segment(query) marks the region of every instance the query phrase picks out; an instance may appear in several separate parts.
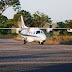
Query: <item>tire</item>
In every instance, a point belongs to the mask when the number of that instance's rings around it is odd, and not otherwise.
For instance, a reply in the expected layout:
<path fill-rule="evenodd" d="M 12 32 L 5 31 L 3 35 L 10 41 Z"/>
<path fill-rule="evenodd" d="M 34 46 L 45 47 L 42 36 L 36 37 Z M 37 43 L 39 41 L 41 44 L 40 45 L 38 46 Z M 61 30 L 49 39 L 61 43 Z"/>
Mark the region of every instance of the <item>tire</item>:
<path fill-rule="evenodd" d="M 39 42 L 40 45 L 43 45 L 45 43 L 43 42 Z"/>
<path fill-rule="evenodd" d="M 25 39 L 23 43 L 26 44 L 26 40 Z"/>

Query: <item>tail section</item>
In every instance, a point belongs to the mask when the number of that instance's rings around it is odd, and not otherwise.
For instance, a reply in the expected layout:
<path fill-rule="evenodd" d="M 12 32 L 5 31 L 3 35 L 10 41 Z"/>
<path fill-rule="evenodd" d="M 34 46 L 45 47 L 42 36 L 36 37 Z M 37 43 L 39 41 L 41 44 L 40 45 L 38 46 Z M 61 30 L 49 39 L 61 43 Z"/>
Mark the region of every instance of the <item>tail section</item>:
<path fill-rule="evenodd" d="M 27 28 L 27 25 L 26 27 L 23 19 L 23 16 L 21 14 L 21 18 L 22 28 Z"/>

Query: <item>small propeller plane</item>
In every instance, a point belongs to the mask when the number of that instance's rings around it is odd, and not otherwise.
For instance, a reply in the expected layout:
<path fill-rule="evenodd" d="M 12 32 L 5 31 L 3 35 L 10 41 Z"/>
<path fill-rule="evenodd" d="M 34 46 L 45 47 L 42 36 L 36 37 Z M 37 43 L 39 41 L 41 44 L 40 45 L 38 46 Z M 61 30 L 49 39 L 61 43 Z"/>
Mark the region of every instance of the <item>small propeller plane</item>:
<path fill-rule="evenodd" d="M 24 19 L 23 21 L 23 16 L 21 15 L 22 28 L 0 28 L 1 29 L 15 29 L 19 31 L 21 31 L 21 33 L 23 40 L 24 44 L 26 44 L 26 42 L 35 42 L 33 41 L 38 42 L 40 43 L 38 44 L 44 44 L 44 42 L 45 42 L 47 38 L 44 32 L 42 31 L 44 30 L 48 31 L 46 32 L 49 33 L 54 30 L 67 30 L 68 32 L 72 32 L 72 29 L 68 28 L 43 28 L 29 27 L 25 26 Z"/>

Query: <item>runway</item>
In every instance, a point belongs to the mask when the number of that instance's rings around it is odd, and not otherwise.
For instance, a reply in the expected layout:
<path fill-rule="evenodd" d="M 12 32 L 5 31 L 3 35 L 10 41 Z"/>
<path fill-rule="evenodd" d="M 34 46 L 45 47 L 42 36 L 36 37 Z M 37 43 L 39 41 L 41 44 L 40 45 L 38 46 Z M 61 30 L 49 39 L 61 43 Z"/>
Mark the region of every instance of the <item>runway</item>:
<path fill-rule="evenodd" d="M 8 39 L 9 38 L 5 39 L 7 38 L 3 39 L 4 38 L 0 39 L 0 72 L 72 72 L 72 45 L 50 45 L 46 43 L 43 45 L 39 45 L 39 44 L 34 42 L 30 43 L 26 43 L 25 46 L 22 41 L 16 41 L 10 38 Z"/>

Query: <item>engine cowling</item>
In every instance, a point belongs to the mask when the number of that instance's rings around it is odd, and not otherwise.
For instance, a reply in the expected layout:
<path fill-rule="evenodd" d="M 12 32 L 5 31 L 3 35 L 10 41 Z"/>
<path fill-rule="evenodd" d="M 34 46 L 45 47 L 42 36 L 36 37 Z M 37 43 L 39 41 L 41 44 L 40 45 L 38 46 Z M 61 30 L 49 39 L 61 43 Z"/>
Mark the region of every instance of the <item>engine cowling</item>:
<path fill-rule="evenodd" d="M 67 29 L 68 32 L 72 32 L 72 29 Z"/>
<path fill-rule="evenodd" d="M 47 30 L 47 34 L 48 33 L 52 32 L 53 29 L 51 28 L 47 28 L 46 32 Z"/>
<path fill-rule="evenodd" d="M 22 28 L 17 28 L 16 31 L 16 33 L 20 33 L 22 30 Z"/>

